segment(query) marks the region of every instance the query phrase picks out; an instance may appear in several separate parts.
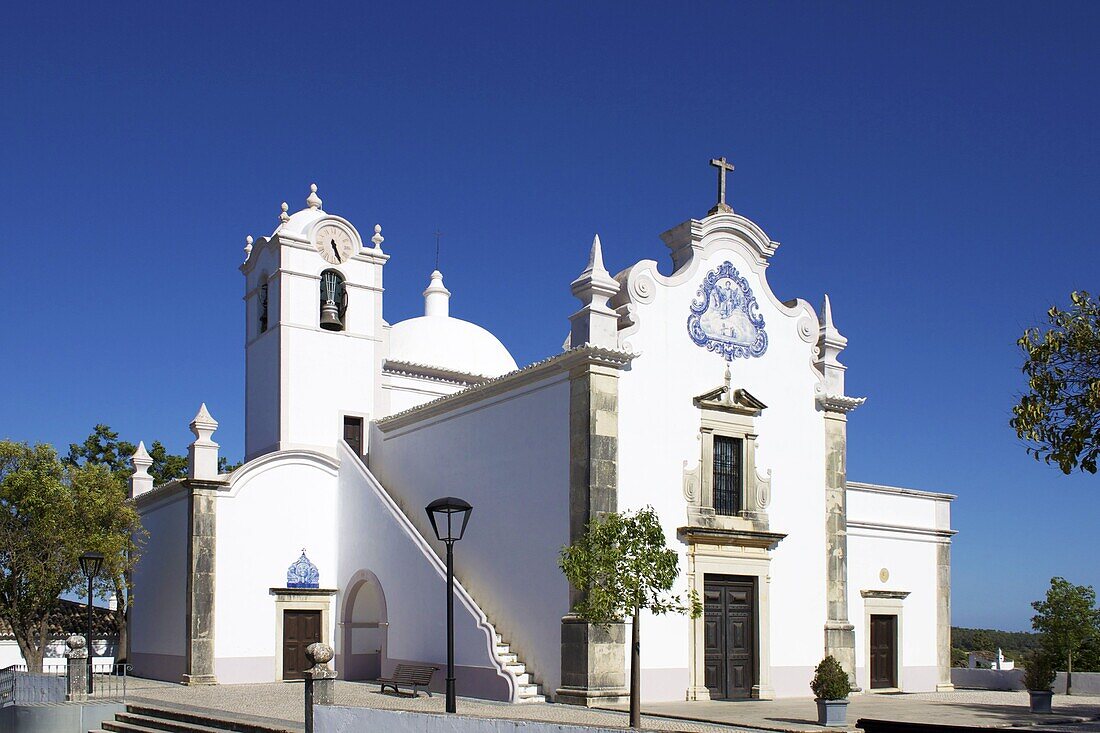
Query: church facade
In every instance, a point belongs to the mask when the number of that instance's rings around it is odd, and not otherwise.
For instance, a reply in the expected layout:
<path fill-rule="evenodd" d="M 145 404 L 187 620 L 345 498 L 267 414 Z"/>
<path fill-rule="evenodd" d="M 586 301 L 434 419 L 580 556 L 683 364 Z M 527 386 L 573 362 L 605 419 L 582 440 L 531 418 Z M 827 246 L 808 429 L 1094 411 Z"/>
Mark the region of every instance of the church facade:
<path fill-rule="evenodd" d="M 553 699 L 587 706 L 626 697 L 629 626 L 595 627 L 570 613 L 575 594 L 558 568 L 558 555 L 599 513 L 653 506 L 680 561 L 679 591 L 696 590 L 705 610 L 701 617 L 643 615 L 641 678 L 645 700 L 807 697 L 814 666 L 827 653 L 837 658 L 864 692 L 950 690 L 950 506 L 953 495 L 850 481 L 846 471 L 847 422 L 865 400 L 848 394 L 839 355 L 845 347 L 827 296 L 819 311 L 804 300 L 781 301 L 771 290 L 765 272 L 779 244 L 726 204 L 721 183 L 717 206 L 661 235 L 672 266 L 645 259 L 613 276 L 605 268 L 598 236 L 583 271 L 569 286 L 579 302 L 563 351 L 521 368 L 488 330 L 450 315 L 450 293 L 437 270 L 424 291 L 425 315 L 392 324 L 383 319 L 383 273 L 389 257 L 379 225 L 365 239 L 351 221 L 325 210 L 314 185 L 303 209 L 291 215 L 286 204 L 272 235 L 248 241 L 243 265 L 246 330 L 246 463 L 229 474 L 218 474 L 217 422 L 204 405 L 193 421 L 188 478 L 153 487 L 143 446 L 134 457 L 132 492 L 149 537 L 134 575 L 129 657 L 136 675 L 199 684 L 301 679 L 306 645 L 321 640 L 334 646 L 336 668 L 342 679 L 374 679 L 406 661 L 444 666 L 446 575 L 424 507 L 439 496 L 460 496 L 474 506 L 468 531 L 456 548 L 456 651 L 458 694 L 517 702 Z"/>

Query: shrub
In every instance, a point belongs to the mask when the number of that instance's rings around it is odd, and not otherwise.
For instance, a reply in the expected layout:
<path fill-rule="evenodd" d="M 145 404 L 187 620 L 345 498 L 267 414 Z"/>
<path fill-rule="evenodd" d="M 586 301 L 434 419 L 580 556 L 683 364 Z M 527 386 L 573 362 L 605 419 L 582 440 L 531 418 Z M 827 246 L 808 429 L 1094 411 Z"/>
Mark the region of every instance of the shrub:
<path fill-rule="evenodd" d="M 1048 655 L 1042 652 L 1036 652 L 1029 657 L 1025 664 L 1024 683 L 1028 690 L 1035 691 L 1051 691 L 1056 675 L 1055 667 Z"/>
<path fill-rule="evenodd" d="M 834 657 L 830 655 L 824 658 L 816 668 L 814 677 L 810 686 L 817 699 L 825 700 L 838 700 L 848 698 L 851 688 L 849 677 Z"/>

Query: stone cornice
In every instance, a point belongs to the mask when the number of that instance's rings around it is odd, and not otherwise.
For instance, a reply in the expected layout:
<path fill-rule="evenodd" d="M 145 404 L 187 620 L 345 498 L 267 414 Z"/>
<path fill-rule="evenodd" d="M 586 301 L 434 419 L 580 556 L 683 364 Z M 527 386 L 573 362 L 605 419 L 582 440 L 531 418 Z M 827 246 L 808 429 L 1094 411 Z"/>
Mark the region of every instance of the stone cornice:
<path fill-rule="evenodd" d="M 861 590 L 861 596 L 866 599 L 888 599 L 903 600 L 910 595 L 910 591 L 882 590 Z"/>
<path fill-rule="evenodd" d="M 677 528 L 677 538 L 686 543 L 695 543 L 730 546 L 759 548 L 767 550 L 773 549 L 788 535 L 779 533 L 691 526 Z"/>
<path fill-rule="evenodd" d="M 453 394 L 445 396 L 376 421 L 375 425 L 384 433 L 423 421 L 561 373 L 567 373 L 583 365 L 597 366 L 619 370 L 630 364 L 635 355 L 629 352 L 585 345 L 548 358 L 502 376 L 490 379 Z"/>
<path fill-rule="evenodd" d="M 849 491 L 854 491 L 906 496 L 928 499 L 954 501 L 958 496 L 948 493 L 936 492 L 899 487 L 895 487 L 862 482 L 848 481 L 846 486 Z"/>
<path fill-rule="evenodd" d="M 335 588 L 301 588 L 273 587 L 269 589 L 269 595 L 280 596 L 330 596 L 335 595 L 339 590 Z"/>
<path fill-rule="evenodd" d="M 186 494 L 193 490 L 205 490 L 224 491 L 228 489 L 229 480 L 174 479 L 132 498 L 136 508 L 145 508 L 159 501 L 169 499 L 181 494 Z M 229 474 L 224 474 L 227 478 Z"/>
<path fill-rule="evenodd" d="M 957 534 L 956 530 L 914 526 L 908 525 L 900 525 L 852 520 L 848 520 L 845 525 L 849 528 L 872 530 L 895 533 L 913 534 L 948 539 Z"/>
<path fill-rule="evenodd" d="M 846 414 L 859 407 L 866 401 L 866 397 L 853 397 L 842 395 L 819 394 L 816 399 L 818 405 L 826 412 L 833 412 Z"/>
<path fill-rule="evenodd" d="M 432 381 L 469 386 L 480 384 L 485 382 L 492 378 L 486 376 L 417 363 L 390 359 L 386 359 L 383 364 L 383 373 L 424 379 Z"/>

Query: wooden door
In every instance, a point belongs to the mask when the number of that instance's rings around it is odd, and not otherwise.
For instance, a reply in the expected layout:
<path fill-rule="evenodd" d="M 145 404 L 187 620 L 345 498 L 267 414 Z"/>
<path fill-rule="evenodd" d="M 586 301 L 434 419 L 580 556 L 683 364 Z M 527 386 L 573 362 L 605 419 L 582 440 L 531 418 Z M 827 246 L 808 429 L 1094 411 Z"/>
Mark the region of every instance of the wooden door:
<path fill-rule="evenodd" d="M 897 615 L 871 615 L 870 639 L 871 669 L 871 688 L 897 688 Z"/>
<path fill-rule="evenodd" d="M 357 455 L 363 455 L 363 418 L 345 416 L 343 420 L 343 438 Z"/>
<path fill-rule="evenodd" d="M 306 611 L 286 610 L 283 617 L 283 680 L 305 679 L 305 672 L 310 666 L 304 651 L 310 644 L 321 641 L 321 628 L 320 611 Z"/>
<path fill-rule="evenodd" d="M 712 699 L 736 699 L 749 698 L 756 681 L 756 650 L 755 585 L 753 579 L 730 576 L 715 576 L 707 575 L 704 584 L 704 679 Z"/>

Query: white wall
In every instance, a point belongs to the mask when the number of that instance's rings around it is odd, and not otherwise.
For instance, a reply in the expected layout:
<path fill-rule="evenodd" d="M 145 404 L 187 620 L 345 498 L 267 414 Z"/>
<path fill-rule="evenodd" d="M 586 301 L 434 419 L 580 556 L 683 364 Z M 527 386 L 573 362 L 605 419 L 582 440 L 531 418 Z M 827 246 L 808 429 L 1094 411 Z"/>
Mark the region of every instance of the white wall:
<path fill-rule="evenodd" d="M 167 491 L 176 491 L 162 500 L 154 499 L 139 503 L 141 522 L 148 535 L 139 560 L 133 572 L 134 593 L 130 615 L 130 662 L 134 665 L 134 675 L 177 681 L 183 672 L 186 649 L 186 595 L 188 527 L 188 502 L 186 493 L 168 486 Z"/>
<path fill-rule="evenodd" d="M 724 384 L 725 358 L 696 345 L 687 334 L 689 306 L 706 274 L 728 259 L 747 279 L 757 300 L 769 339 L 767 350 L 761 357 L 735 359 L 730 365 L 733 387 L 746 389 L 768 406 L 756 422 L 758 434 L 756 461 L 759 474 L 772 470 L 772 501 L 768 509 L 771 531 L 788 534 L 771 556 L 771 647 L 773 684 L 777 695 L 807 695 L 809 678 L 822 653 L 825 616 L 824 426 L 814 401 L 817 376 L 811 361 L 817 330 L 816 317 L 808 305 L 785 306 L 771 295 L 768 284 L 739 247 L 719 238 L 709 242 L 696 267 L 664 279 L 647 261 L 632 268 L 630 289 L 640 276 L 651 280 L 649 301 L 634 299 L 637 329 L 622 336 L 622 347 L 639 354 L 620 380 L 619 455 L 620 509 L 636 509 L 649 503 L 658 510 L 670 546 L 681 551 L 681 570 L 687 569 L 686 548 L 676 537 L 676 529 L 687 524 L 686 503 L 682 490 L 685 468 L 693 469 L 701 459 L 700 412 L 691 399 Z M 680 615 L 643 619 L 644 694 L 647 699 L 683 699 L 687 685 L 689 623 Z M 812 339 L 800 337 L 799 323 L 812 323 Z"/>
<path fill-rule="evenodd" d="M 372 472 L 426 537 L 433 537 L 423 507 L 441 496 L 457 496 L 470 502 L 474 508 L 466 536 L 455 546 L 457 576 L 549 692 L 557 688 L 560 677 L 560 618 L 568 612 L 568 586 L 556 562 L 561 548 L 569 541 L 569 389 L 567 375 L 561 374 L 384 434 L 372 427 L 368 457 Z"/>
<path fill-rule="evenodd" d="M 433 678 L 433 689 L 443 690 L 446 655 L 446 576 L 443 564 L 432 553 L 437 541 L 425 539 L 362 463 L 341 446 L 339 533 L 345 539 L 340 548 L 341 591 L 337 614 L 341 623 L 351 619 L 351 607 L 360 600 L 349 596 L 355 577 L 372 572 L 383 592 L 388 627 L 373 633 L 382 640 L 382 673 L 389 674 L 397 662 L 435 663 L 442 670 Z M 455 652 L 458 694 L 511 701 L 515 689 L 494 659 L 492 630 L 476 602 L 460 588 L 455 593 Z M 338 635 L 337 655 L 348 654 L 345 634 Z M 457 544 L 456 555 L 461 559 L 466 539 Z M 346 660 L 337 659 L 338 668 L 346 665 Z"/>
<path fill-rule="evenodd" d="M 861 591 L 896 591 L 910 593 L 901 603 L 899 626 L 899 684 L 905 692 L 933 691 L 938 681 L 937 654 L 937 547 L 949 539 L 941 534 L 949 529 L 949 500 L 941 494 L 921 495 L 917 492 L 879 487 L 850 486 L 847 493 L 848 523 L 849 618 L 856 628 L 857 684 L 869 688 L 869 633 L 866 604 Z M 888 579 L 881 580 L 883 569 Z"/>
<path fill-rule="evenodd" d="M 287 568 L 298 559 L 303 548 L 319 570 L 321 588 L 337 588 L 337 535 L 336 531 L 337 465 L 333 458 L 303 451 L 291 451 L 264 455 L 233 472 L 229 490 L 217 499 L 217 543 L 215 621 L 215 672 L 220 683 L 280 680 L 282 671 L 276 669 L 277 621 L 272 587 L 285 588 Z M 332 629 L 325 642 L 334 644 Z"/>

